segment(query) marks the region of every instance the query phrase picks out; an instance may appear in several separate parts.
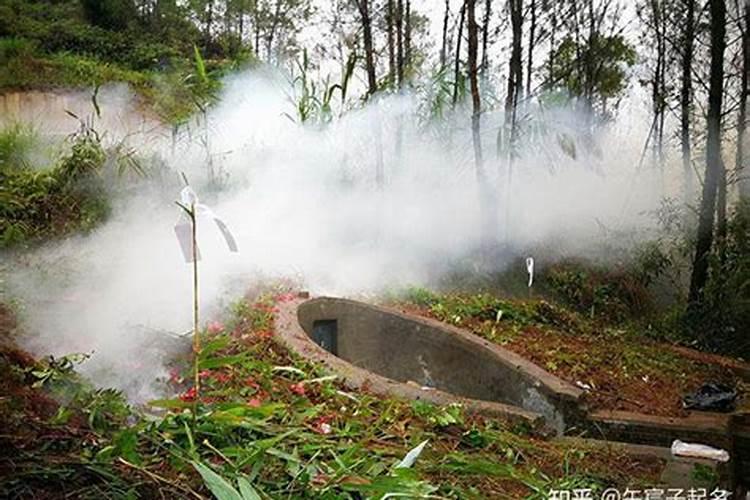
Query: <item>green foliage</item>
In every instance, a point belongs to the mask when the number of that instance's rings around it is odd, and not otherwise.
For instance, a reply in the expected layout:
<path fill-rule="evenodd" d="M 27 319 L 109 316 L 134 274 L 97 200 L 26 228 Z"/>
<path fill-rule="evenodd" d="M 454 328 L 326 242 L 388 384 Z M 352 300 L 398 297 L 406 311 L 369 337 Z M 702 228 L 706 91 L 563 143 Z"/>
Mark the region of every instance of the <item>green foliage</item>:
<path fill-rule="evenodd" d="M 313 124 L 323 125 L 331 122 L 334 115 L 334 96 L 337 90 L 340 97 L 340 109 L 345 108 L 348 88 L 357 60 L 356 53 L 352 52 L 347 59 L 340 83 L 331 84 L 329 77 L 319 83 L 310 78 L 310 62 L 306 49 L 302 54 L 301 60 L 296 60 L 296 74 L 291 81 L 294 92 L 287 98 L 295 107 L 295 116 L 285 113 L 290 120 L 303 124 Z"/>
<path fill-rule="evenodd" d="M 13 123 L 0 130 L 0 172 L 8 172 L 12 170 L 27 168 L 30 166 L 30 157 L 37 145 L 38 139 L 36 132 L 31 126 L 21 123 Z"/>
<path fill-rule="evenodd" d="M 71 149 L 53 167 L 44 170 L 33 168 L 21 161 L 33 145 L 30 133 L 16 125 L 12 125 L 0 133 L 0 168 L 0 248 L 42 237 L 64 234 L 74 229 L 90 229 L 108 215 L 109 207 L 105 197 L 100 175 L 107 158 L 96 132 L 88 126 L 83 126 L 80 132 L 71 137 Z"/>
<path fill-rule="evenodd" d="M 745 357 L 750 356 L 750 340 L 747 336 L 747 325 L 750 325 L 750 204 L 745 202 L 737 206 L 728 223 L 726 238 L 717 240 L 710 262 L 710 272 L 709 279 L 703 294 L 703 302 L 694 309 L 689 311 L 685 318 L 688 329 L 696 340 L 706 347 L 733 355 Z"/>
<path fill-rule="evenodd" d="M 198 39 L 199 34 L 194 26 L 186 19 L 171 15 L 162 17 L 163 22 L 170 23 L 169 29 L 162 30 L 159 26 L 150 25 L 137 15 L 132 0 L 63 0 L 55 2 L 0 0 L 0 9 L 7 8 L 6 24 L 0 24 L 0 36 L 25 40 L 37 49 L 35 55 L 47 57 L 58 53 L 69 53 L 137 70 L 153 69 L 173 58 L 188 55 L 192 49 L 192 41 Z"/>
<path fill-rule="evenodd" d="M 412 403 L 412 408 L 415 415 L 426 420 L 437 427 L 445 427 L 451 425 L 459 425 L 463 424 L 463 410 L 461 405 L 455 403 L 444 406 L 437 406 L 427 402 L 417 400 Z"/>
<path fill-rule="evenodd" d="M 603 267 L 574 262 L 561 263 L 550 268 L 546 274 L 546 280 L 550 286 L 566 303 L 580 312 L 587 313 L 593 318 L 599 317 L 612 321 L 619 322 L 651 312 L 652 308 L 649 294 L 646 288 L 653 275 L 653 268 L 661 265 L 658 257 L 652 257 L 658 262 L 651 262 L 652 256 L 647 256 L 645 268 L 624 268 L 612 270 Z"/>
<path fill-rule="evenodd" d="M 260 500 L 260 497 L 245 476 L 237 479 L 239 490 L 235 489 L 232 485 L 205 465 L 194 461 L 192 465 L 200 474 L 208 488 L 217 500 Z"/>
<path fill-rule="evenodd" d="M 137 11 L 133 0 L 80 0 L 86 16 L 92 24 L 108 29 L 119 30 L 125 29 L 129 23 L 135 19 Z"/>
<path fill-rule="evenodd" d="M 627 87 L 627 68 L 636 63 L 636 51 L 622 35 L 595 35 L 590 41 L 578 42 L 571 36 L 565 37 L 554 52 L 554 64 L 548 88 L 563 87 L 573 96 L 599 99 L 603 101 L 619 97 Z"/>
<path fill-rule="evenodd" d="M 412 286 L 407 288 L 403 293 L 403 299 L 420 306 L 425 306 L 429 307 L 435 305 L 439 299 L 435 293 L 425 288 Z"/>
<path fill-rule="evenodd" d="M 524 323 L 531 319 L 530 312 L 508 301 L 503 300 L 486 293 L 465 295 L 457 294 L 444 296 L 438 301 L 434 301 L 430 306 L 430 312 L 440 320 L 456 324 L 472 320 L 496 322 L 503 320 L 513 320 Z"/>
<path fill-rule="evenodd" d="M 466 498 L 460 484 L 477 484 L 479 498 L 500 496 L 508 485 L 539 498 L 553 486 L 624 486 L 616 471 L 595 480 L 587 468 L 599 458 L 578 453 L 567 454 L 556 444 L 507 429 L 501 422 L 464 415 L 460 405 L 437 406 L 418 401 L 411 403 L 351 391 L 334 376 L 326 376 L 322 367 L 297 358 L 277 343 L 271 334 L 273 313 L 278 301 L 289 300 L 284 293 L 235 303 L 225 327 L 207 330 L 201 357 L 202 393 L 196 394 L 177 371 L 170 376 L 170 388 L 183 393 L 177 398 L 149 403 L 166 411 L 146 417 L 132 412 L 118 391 L 93 389 L 72 371 L 81 358 L 73 357 L 41 363 L 19 374 L 66 401 L 48 423 L 61 436 L 69 426 L 80 435 L 95 437 L 82 442 L 63 463 L 82 463 L 81 471 L 33 463 L 25 483 L 0 482 L 0 494 L 36 490 L 27 482 L 31 474 L 41 474 L 46 484 L 66 479 L 92 488 L 94 495 L 81 493 L 80 498 L 154 498 L 160 495 L 176 499 L 192 492 L 222 500 L 243 500 L 261 498 L 421 498 L 438 495 L 442 498 Z M 39 463 L 60 463 L 55 460 L 42 455 Z M 565 455 L 564 472 L 555 463 Z M 500 487 L 488 478 L 502 478 Z M 97 478 L 89 477 L 88 470 L 95 469 Z M 5 370 L 19 380 L 16 370 Z"/>
<path fill-rule="evenodd" d="M 157 113 L 170 123 L 182 123 L 197 110 L 204 109 L 212 102 L 218 88 L 218 76 L 228 68 L 235 68 L 251 59 L 250 51 L 240 43 L 226 49 L 231 51 L 232 60 L 224 59 L 228 54 L 223 49 L 212 46 L 209 53 L 216 59 L 203 60 L 196 46 L 202 46 L 203 36 L 190 18 L 188 7 L 160 1 L 150 16 L 136 10 L 133 0 L 113 0 L 99 1 L 59 0 L 55 2 L 0 0 L 0 64 L 4 71 L 0 72 L 0 88 L 88 87 L 115 81 L 129 83 L 154 107 Z"/>

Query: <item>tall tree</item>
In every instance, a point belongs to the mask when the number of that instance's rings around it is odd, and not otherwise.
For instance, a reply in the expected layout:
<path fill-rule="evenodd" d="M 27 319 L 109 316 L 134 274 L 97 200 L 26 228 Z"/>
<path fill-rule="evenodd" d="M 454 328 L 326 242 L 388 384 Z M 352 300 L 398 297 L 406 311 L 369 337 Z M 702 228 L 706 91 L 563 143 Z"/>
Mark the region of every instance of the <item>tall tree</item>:
<path fill-rule="evenodd" d="M 529 8 L 530 12 L 529 41 L 527 57 L 527 67 L 526 90 L 526 94 L 527 96 L 531 95 L 532 90 L 531 86 L 533 66 L 533 53 L 536 41 L 535 39 L 537 24 L 537 15 L 536 0 L 531 0 Z"/>
<path fill-rule="evenodd" d="M 386 17 L 387 29 L 388 57 L 389 79 L 389 83 L 395 86 L 396 80 L 395 42 L 394 39 L 394 0 L 387 0 L 387 7 Z"/>
<path fill-rule="evenodd" d="M 709 0 L 710 20 L 710 67 L 707 124 L 706 165 L 706 171 L 703 186 L 698 225 L 695 256 L 693 262 L 689 294 L 689 304 L 693 307 L 701 303 L 708 276 L 709 256 L 712 248 L 717 194 L 723 167 L 721 161 L 721 121 L 724 75 L 724 53 L 726 45 L 726 9 L 725 0 Z"/>
<path fill-rule="evenodd" d="M 450 0 L 445 0 L 445 8 L 443 20 L 442 31 L 442 39 L 440 57 L 440 66 L 441 70 L 446 67 L 447 57 L 448 29 L 448 25 L 450 14 Z M 389 0 L 389 4 L 390 2 L 393 0 Z"/>
<path fill-rule="evenodd" d="M 686 204 L 692 202 L 693 184 L 693 175 L 691 159 L 691 147 L 690 126 L 692 103 L 692 71 L 694 52 L 695 18 L 695 0 L 683 0 L 685 15 L 683 26 L 681 63 L 680 114 L 680 132 L 681 152 L 683 171 L 683 184 L 684 200 Z"/>
<path fill-rule="evenodd" d="M 671 7 L 666 0 L 645 0 L 637 5 L 637 14 L 644 28 L 642 36 L 645 46 L 650 53 L 649 64 L 650 75 L 648 80 L 643 82 L 651 87 L 652 112 L 653 116 L 648 138 L 651 146 L 654 166 L 659 169 L 662 175 L 661 179 L 662 189 L 664 182 L 664 130 L 667 105 L 667 89 L 666 78 L 668 62 L 667 39 L 667 10 Z"/>
<path fill-rule="evenodd" d="M 557 2 L 552 1 L 549 7 L 550 11 L 550 29 L 549 33 L 550 43 L 550 47 L 548 55 L 548 70 L 547 81 L 550 83 L 554 82 L 555 76 L 555 61 L 554 57 L 557 50 L 556 42 L 557 38 L 556 37 L 558 28 L 557 13 Z"/>
<path fill-rule="evenodd" d="M 742 15 L 738 21 L 741 37 L 742 49 L 741 78 L 737 130 L 736 161 L 736 170 L 739 175 L 739 193 L 742 200 L 750 200 L 750 172 L 749 159 L 746 151 L 747 139 L 747 101 L 750 96 L 748 87 L 750 74 L 750 6 L 746 0 L 741 10 L 737 6 Z"/>
<path fill-rule="evenodd" d="M 593 0 L 567 0 L 568 9 L 558 18 L 565 23 L 566 33 L 556 46 L 551 77 L 546 83 L 547 88 L 563 88 L 575 101 L 585 117 L 585 138 L 590 142 L 596 124 L 604 121 L 611 116 L 612 111 L 609 107 L 612 100 L 617 103 L 627 87 L 627 67 L 634 65 L 636 58 L 636 52 L 623 34 L 627 24 L 622 23 L 622 4 L 614 0 L 597 1 Z"/>
<path fill-rule="evenodd" d="M 412 25 L 411 4 L 411 0 L 406 0 L 405 7 L 404 37 L 404 71 L 408 77 L 409 74 L 412 68 Z"/>
<path fill-rule="evenodd" d="M 478 59 L 478 26 L 476 20 L 476 0 L 466 0 L 465 5 L 468 22 L 468 65 L 472 104 L 472 115 L 471 120 L 472 136 L 475 164 L 475 171 L 478 188 L 482 238 L 482 244 L 485 257 L 493 244 L 495 225 L 494 219 L 496 211 L 492 203 L 492 194 L 485 173 L 481 137 L 481 102 L 479 90 L 478 75 L 479 70 Z"/>
<path fill-rule="evenodd" d="M 483 78 L 486 78 L 489 65 L 488 45 L 489 35 L 489 29 L 491 18 L 491 0 L 485 0 L 484 17 L 482 29 L 482 49 L 481 70 Z"/>
<path fill-rule="evenodd" d="M 403 10 L 404 12 L 403 0 L 397 0 L 396 9 L 396 30 L 397 74 L 397 79 L 398 87 L 401 88 L 403 84 L 404 70 L 404 43 L 403 36 L 404 32 L 403 25 Z"/>
<path fill-rule="evenodd" d="M 369 9 L 369 0 L 355 0 L 361 17 L 366 68 L 368 83 L 368 95 L 373 95 L 377 90 L 377 86 L 376 71 L 373 52 L 372 29 L 372 24 Z"/>
<path fill-rule="evenodd" d="M 453 89 L 452 104 L 454 108 L 458 101 L 460 85 L 460 75 L 461 47 L 463 36 L 463 30 L 467 5 L 467 0 L 465 0 L 462 4 L 459 15 L 459 19 L 457 28 L 456 43 L 454 66 L 454 78 Z"/>
<path fill-rule="evenodd" d="M 500 141 L 508 151 L 510 157 L 512 157 L 512 150 L 515 144 L 516 128 L 517 107 L 523 88 L 522 45 L 522 38 L 523 10 L 522 0 L 510 0 L 509 3 L 512 33 L 511 48 L 505 105 L 505 112 L 504 141 Z"/>

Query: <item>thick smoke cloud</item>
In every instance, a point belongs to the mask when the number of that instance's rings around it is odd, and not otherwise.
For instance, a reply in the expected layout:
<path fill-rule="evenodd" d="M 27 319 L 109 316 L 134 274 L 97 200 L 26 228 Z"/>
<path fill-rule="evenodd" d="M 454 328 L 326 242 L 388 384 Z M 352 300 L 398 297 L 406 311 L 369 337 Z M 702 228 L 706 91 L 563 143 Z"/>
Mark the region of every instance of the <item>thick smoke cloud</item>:
<path fill-rule="evenodd" d="M 424 284 L 475 256 L 479 241 L 479 209 L 468 114 L 461 109 L 440 126 L 419 121 L 415 116 L 419 102 L 415 96 L 387 97 L 347 113 L 327 126 L 295 123 L 291 89 L 277 78 L 248 72 L 228 80 L 219 104 L 209 112 L 207 124 L 196 123 L 173 144 L 168 130 L 146 127 L 136 119 L 137 132 L 111 125 L 110 139 L 125 136 L 145 156 L 158 155 L 168 166 L 153 180 L 118 190 L 111 219 L 91 234 L 51 243 L 24 257 L 9 257 L 8 289 L 22 299 L 26 346 L 38 353 L 94 352 L 81 369 L 98 384 L 120 387 L 138 401 L 155 395 L 154 378 L 165 375 L 160 352 L 153 343 L 167 332 L 184 333 L 191 327 L 191 267 L 184 262 L 172 229 L 178 218 L 179 172 L 185 172 L 202 200 L 223 217 L 236 236 L 241 253 L 228 253 L 215 229 L 204 222 L 199 228 L 202 317 L 206 320 L 262 277 L 294 277 L 315 293 L 350 294 L 407 284 Z M 644 212 L 656 206 L 661 194 L 653 170 L 638 167 L 645 134 L 639 125 L 648 121 L 633 109 L 595 138 L 595 148 L 582 147 L 579 115 L 560 108 L 525 119 L 538 138 L 524 141 L 508 187 L 505 159 L 495 157 L 495 137 L 504 117 L 494 114 L 483 115 L 486 167 L 499 198 L 499 236 L 507 236 L 510 249 L 520 253 L 550 245 L 556 252 L 584 253 L 599 240 L 601 224 L 622 229 L 649 224 Z M 101 99 L 104 116 L 137 116 L 132 100 L 122 97 L 122 88 Z M 375 186 L 377 144 L 381 142 L 386 183 L 381 192 Z M 207 177 L 208 154 L 218 175 L 220 188 Z M 492 267 L 499 270 L 510 263 L 499 257 Z"/>

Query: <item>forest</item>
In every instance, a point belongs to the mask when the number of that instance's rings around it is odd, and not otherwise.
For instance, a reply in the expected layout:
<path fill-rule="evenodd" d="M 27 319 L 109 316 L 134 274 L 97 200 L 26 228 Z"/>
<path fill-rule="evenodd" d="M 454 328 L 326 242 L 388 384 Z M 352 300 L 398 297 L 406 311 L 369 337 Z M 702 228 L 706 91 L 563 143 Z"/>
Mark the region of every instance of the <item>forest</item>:
<path fill-rule="evenodd" d="M 750 72 L 750 0 L 0 0 L 0 407 L 0 498 L 180 498 L 236 500 L 283 498 L 740 499 L 750 495 L 750 138 L 747 109 Z"/>

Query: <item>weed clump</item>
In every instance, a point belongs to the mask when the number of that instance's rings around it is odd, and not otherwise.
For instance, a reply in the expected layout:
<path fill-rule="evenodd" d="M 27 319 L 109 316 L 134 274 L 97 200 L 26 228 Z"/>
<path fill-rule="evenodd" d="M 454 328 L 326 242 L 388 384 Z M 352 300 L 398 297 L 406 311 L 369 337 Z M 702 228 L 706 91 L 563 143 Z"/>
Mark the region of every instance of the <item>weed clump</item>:
<path fill-rule="evenodd" d="M 75 229 L 89 230 L 108 216 L 109 205 L 104 195 L 104 188 L 100 174 L 107 160 L 107 156 L 97 135 L 89 129 L 73 136 L 70 152 L 63 156 L 53 167 L 41 170 L 33 167 L 28 161 L 29 153 L 35 146 L 33 135 L 18 126 L 14 125 L 0 132 L 0 248 L 51 236 L 63 235 Z"/>
<path fill-rule="evenodd" d="M 652 312 L 653 308 L 647 286 L 648 284 L 642 275 L 633 269 L 610 269 L 588 265 L 578 262 L 569 261 L 554 265 L 547 272 L 546 277 L 551 289 L 568 305 L 579 312 L 588 314 L 593 318 L 601 318 L 608 321 L 619 322 Z"/>

